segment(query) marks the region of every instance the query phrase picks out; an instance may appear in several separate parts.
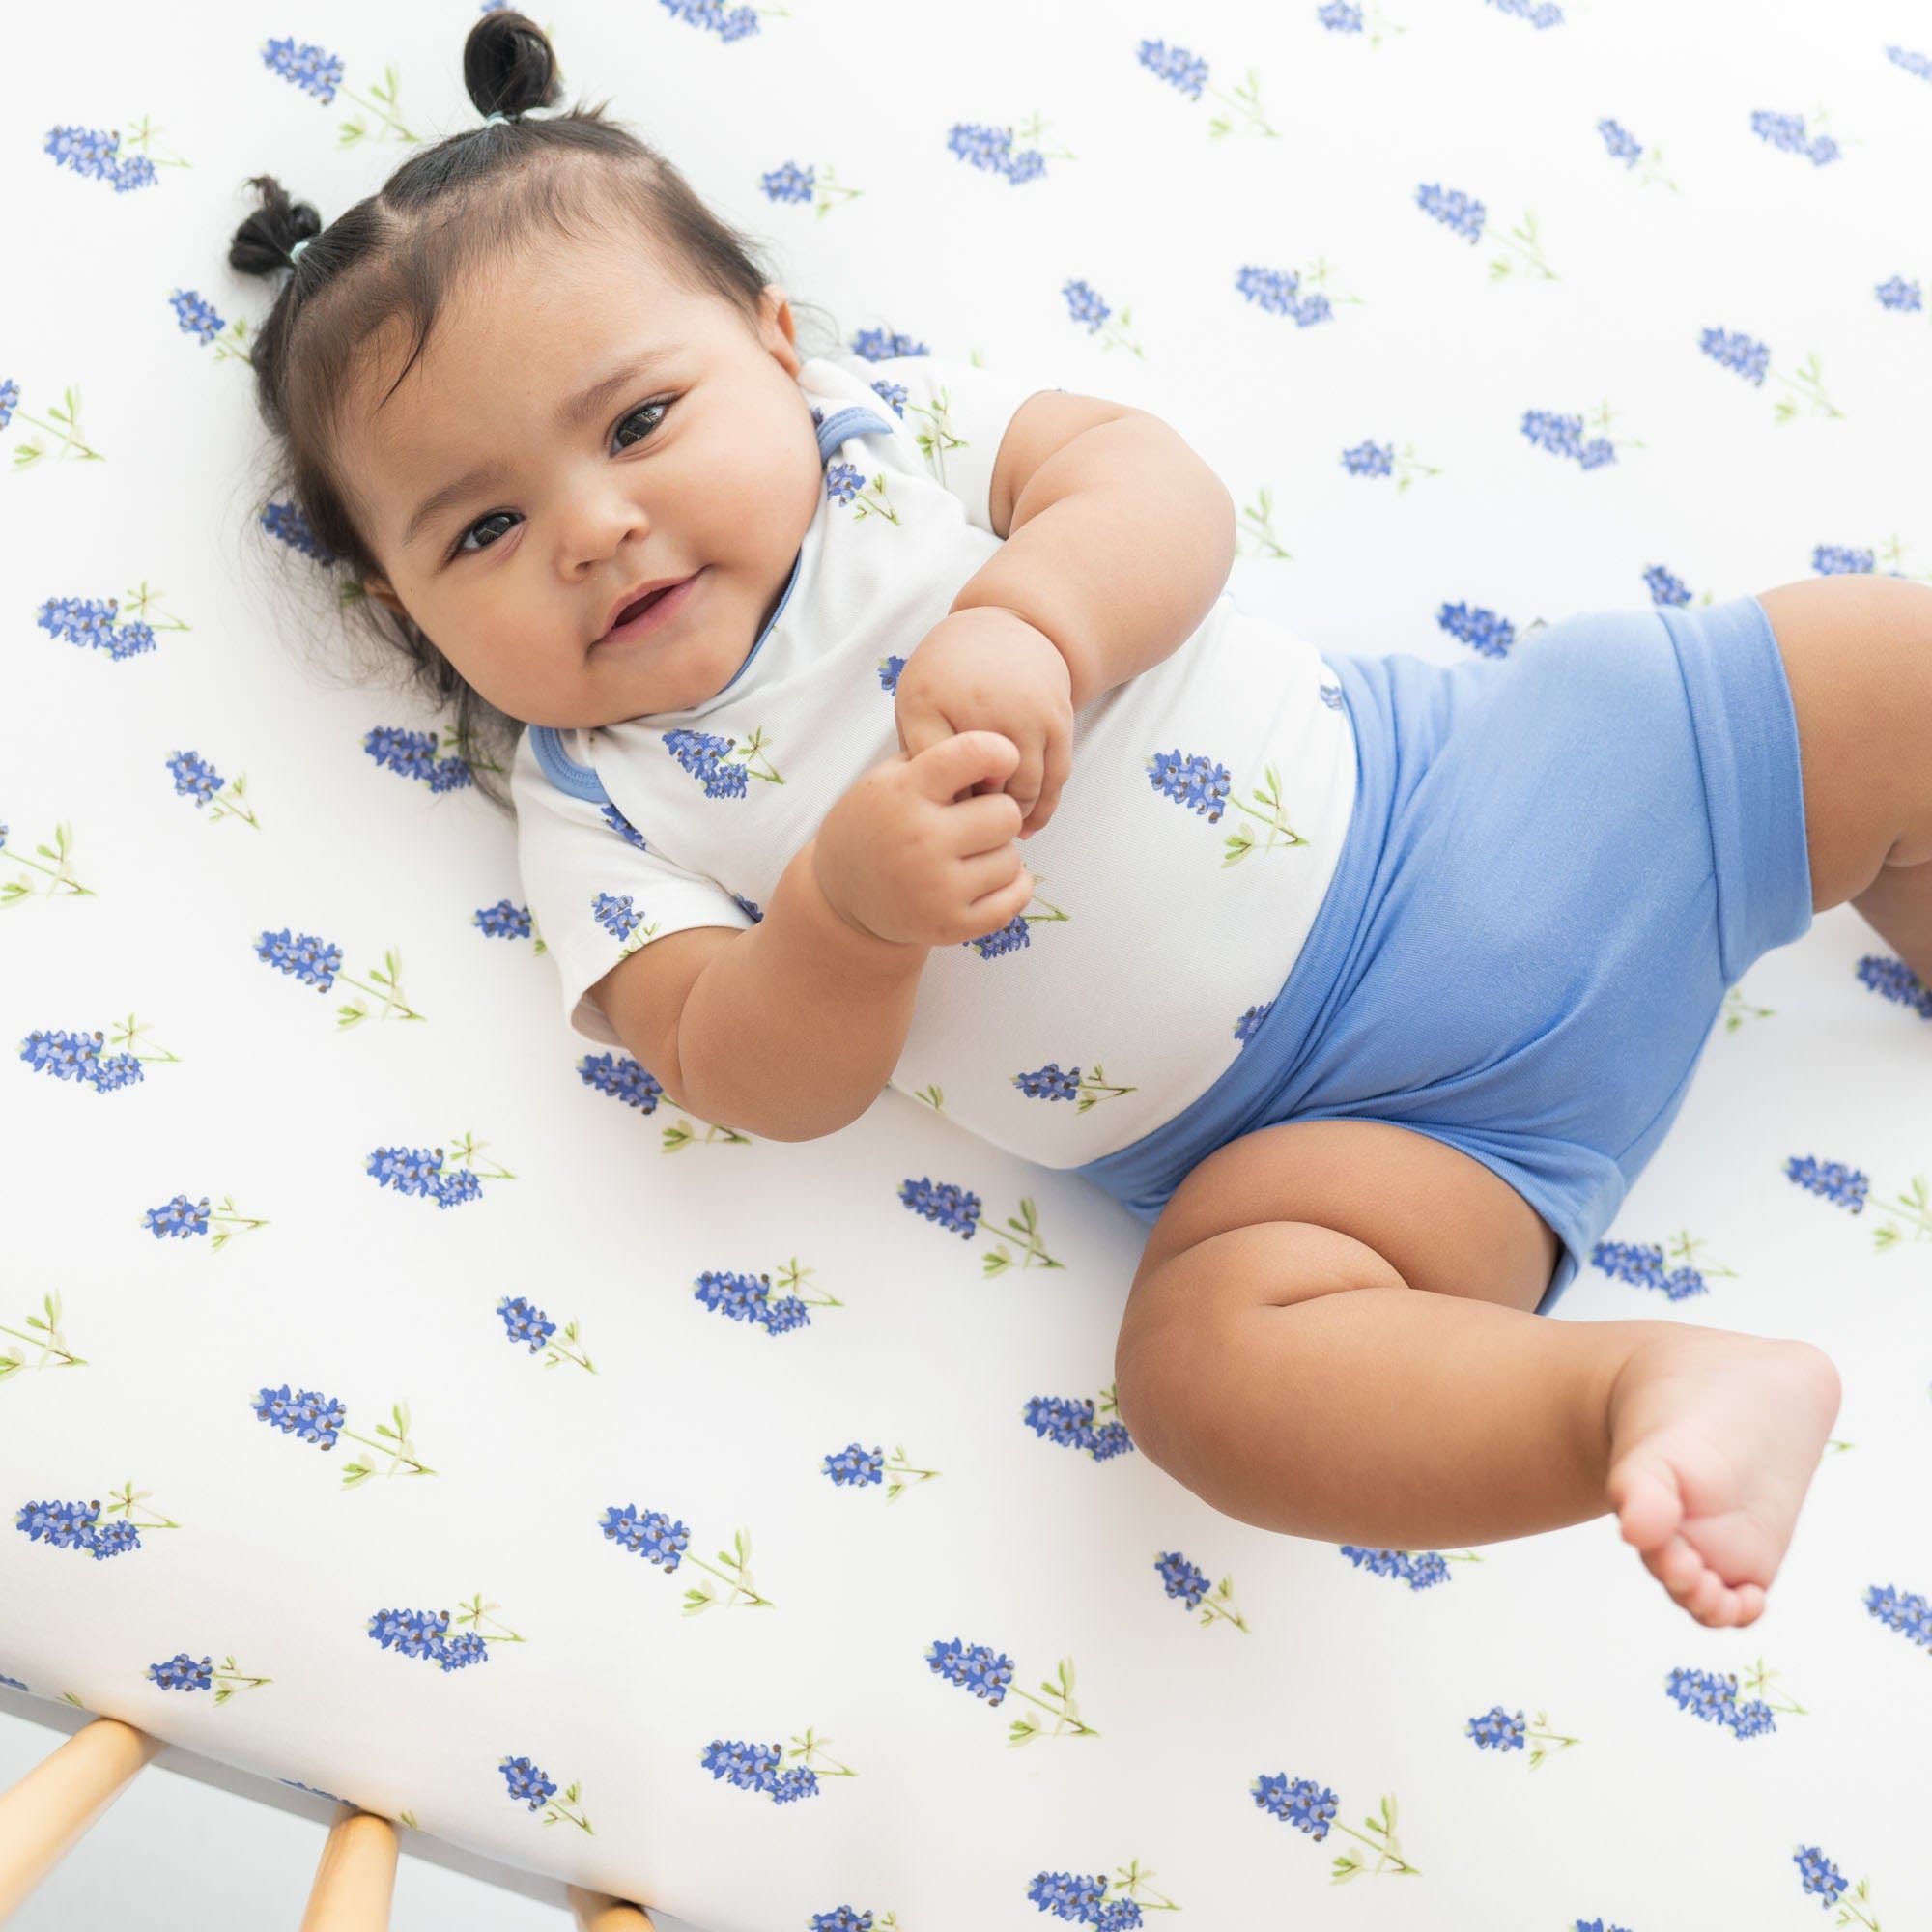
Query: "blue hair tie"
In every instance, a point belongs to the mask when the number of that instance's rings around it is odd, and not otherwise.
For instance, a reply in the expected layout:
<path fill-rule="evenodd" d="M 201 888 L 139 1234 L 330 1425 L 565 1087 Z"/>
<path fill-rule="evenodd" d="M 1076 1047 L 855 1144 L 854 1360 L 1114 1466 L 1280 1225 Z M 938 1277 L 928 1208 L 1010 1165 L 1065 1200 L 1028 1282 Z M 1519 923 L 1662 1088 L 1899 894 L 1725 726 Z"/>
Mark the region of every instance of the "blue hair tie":
<path fill-rule="evenodd" d="M 494 122 L 507 122 L 512 118 L 501 113 L 493 111 L 484 121 L 483 126 L 487 126 Z"/>

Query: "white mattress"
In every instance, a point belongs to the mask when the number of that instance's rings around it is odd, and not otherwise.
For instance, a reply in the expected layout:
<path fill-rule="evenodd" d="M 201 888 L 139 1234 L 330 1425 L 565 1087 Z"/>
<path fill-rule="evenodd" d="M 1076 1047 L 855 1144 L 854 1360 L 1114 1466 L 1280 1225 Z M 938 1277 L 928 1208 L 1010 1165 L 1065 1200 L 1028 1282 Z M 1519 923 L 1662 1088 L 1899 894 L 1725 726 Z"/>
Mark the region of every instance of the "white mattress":
<path fill-rule="evenodd" d="M 126 1720 L 226 1766 L 344 1799 L 498 1862 L 646 1901 L 711 1932 L 893 1923 L 916 1932 L 1037 1923 L 1062 1873 L 1210 1928 L 1346 1911 L 1363 1927 L 1818 1923 L 1799 1858 L 1814 1849 L 1887 1924 L 1932 1906 L 1915 1765 L 1932 1546 L 1922 1495 L 1932 1351 L 1932 1031 L 1883 980 L 1889 951 L 1846 909 L 1747 977 L 1673 1132 L 1609 1233 L 1618 1243 L 1692 1244 L 1703 1291 L 1685 1299 L 1592 1268 L 1553 1320 L 1677 1319 L 1817 1341 L 1844 1373 L 1845 1407 L 1765 1618 L 1744 1633 L 1696 1627 L 1600 1520 L 1528 1541 L 1375 1565 L 1218 1516 L 1106 1428 L 1115 1333 L 1144 1230 L 1093 1189 L 984 1148 L 896 1094 L 831 1140 L 767 1145 L 599 1092 L 529 939 L 487 936 L 484 909 L 521 901 L 509 824 L 471 789 L 437 794 L 366 754 L 369 732 L 438 728 L 414 700 L 327 677 L 342 646 L 286 593 L 291 561 L 264 526 L 250 370 L 227 352 L 270 293 L 224 267 L 247 175 L 270 170 L 330 218 L 382 183 L 406 145 L 342 137 L 394 70 L 396 115 L 426 138 L 473 125 L 457 71 L 464 20 L 353 0 L 306 16 L 210 0 L 191 38 L 155 9 L 60 10 L 15 25 L 39 87 L 6 159 L 10 220 L 7 698 L 0 720 L 0 1018 L 11 1031 L 0 1432 L 0 1684 Z M 1514 627 L 1677 593 L 1717 601 L 1827 569 L 1926 570 L 1911 546 L 1927 491 L 1923 217 L 1932 164 L 1932 34 L 1886 7 L 1406 7 L 1377 32 L 1251 0 L 1128 20 L 1102 4 L 762 13 L 736 38 L 663 8 L 591 0 L 552 20 L 572 98 L 612 99 L 852 341 L 874 328 L 1020 375 L 1037 366 L 1165 416 L 1226 476 L 1243 515 L 1236 595 L 1338 649 L 1461 653 L 1442 612 L 1463 604 Z M 469 1135 L 481 1190 L 446 1208 L 370 1178 L 378 1149 L 457 1149 Z M 99 1033 L 110 1057 L 131 1016 L 142 1077 L 108 1091 L 34 1068 L 34 1033 Z M 123 191 L 41 151 L 57 127 L 118 132 L 124 161 L 147 115 L 155 179 Z M 801 1293 L 810 1321 L 778 1333 L 706 1306 L 707 1271 Z M 322 993 L 256 956 L 283 929 L 338 947 L 351 984 Z M 442 1617 L 482 1654 L 461 1669 L 377 1640 L 372 1619 Z M 341 56 L 344 92 L 325 105 L 263 60 L 277 36 Z M 32 1532 L 42 1508 L 118 1527 L 130 1487 L 139 1544 L 107 1555 Z M 1310 1778 L 1336 1796 L 1325 1843 L 1258 1803 L 1264 1780 Z M 1305 324 L 1240 294 L 1244 272 L 1319 277 L 1332 311 Z M 327 1449 L 259 1413 L 279 1388 L 339 1405 L 344 1438 Z M 1586 466 L 1524 433 L 1531 412 L 1582 416 L 1616 448 Z M 901 1189 L 930 1179 L 983 1204 L 967 1240 L 907 1210 Z M 1011 1662 L 998 1706 L 932 1665 L 952 1643 Z M 682 1525 L 675 1572 L 606 1533 L 611 1511 Z M 1773 1723 L 1707 1721 L 1670 1690 L 1707 1672 Z M 39 620 L 63 599 L 119 600 L 110 634 L 76 643 Z M 1788 1178 L 1807 1157 L 1867 1178 L 1857 1214 Z M 1149 66 L 1151 34 L 1207 65 L 1197 99 Z M 236 1219 L 169 1238 L 147 1218 L 177 1196 Z M 191 752 L 226 781 L 209 806 L 177 793 L 168 761 Z M 713 1774 L 738 1749 L 781 1753 L 785 1789 Z M 511 1339 L 501 1309 L 526 1300 L 557 1326 L 548 1354 Z M 1417 205 L 1437 190 L 1483 204 L 1473 243 Z M 1761 384 L 1709 353 L 1712 330 L 1766 345 Z M 826 215 L 763 188 L 784 167 L 815 171 Z M 906 1487 L 838 1480 L 845 1453 L 906 1464 Z M 1374 1871 L 1384 1800 L 1415 1883 Z M 1010 128 L 1010 179 L 956 151 Z M 1415 469 L 1412 488 L 1347 457 L 1370 441 Z M 1498 1709 L 1532 1734 L 1513 1750 L 1472 1734 Z M 1044 1415 L 1092 1404 L 1094 1435 L 1060 1440 Z M 1167 1587 L 1182 1563 L 1240 1622 Z M 1324 1907 L 1339 1854 L 1374 1877 Z M 386 960 L 418 1021 L 380 1011 Z M 183 291 L 213 306 L 213 340 L 183 325 Z M 117 652 L 144 594 L 153 648 Z"/>

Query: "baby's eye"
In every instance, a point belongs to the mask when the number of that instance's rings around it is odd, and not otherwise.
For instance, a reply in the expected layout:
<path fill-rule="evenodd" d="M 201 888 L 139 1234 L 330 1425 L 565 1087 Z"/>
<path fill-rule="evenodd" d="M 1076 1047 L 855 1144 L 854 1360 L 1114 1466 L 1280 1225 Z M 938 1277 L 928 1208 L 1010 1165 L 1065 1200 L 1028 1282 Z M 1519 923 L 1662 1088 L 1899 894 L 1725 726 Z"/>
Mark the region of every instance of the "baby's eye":
<path fill-rule="evenodd" d="M 467 538 L 503 518 L 515 518 L 516 512 L 498 511 L 491 513 L 466 528 L 457 538 L 450 552 L 451 558 L 459 555 L 479 554 L 476 550 L 467 548 Z M 657 421 L 661 422 L 671 404 L 671 399 L 666 398 L 647 403 L 629 412 L 617 425 L 618 435 L 631 423 L 652 412 L 658 412 Z M 479 548 L 487 548 L 507 530 L 495 532 L 490 541 Z M 625 448 L 633 445 L 619 444 Z"/>

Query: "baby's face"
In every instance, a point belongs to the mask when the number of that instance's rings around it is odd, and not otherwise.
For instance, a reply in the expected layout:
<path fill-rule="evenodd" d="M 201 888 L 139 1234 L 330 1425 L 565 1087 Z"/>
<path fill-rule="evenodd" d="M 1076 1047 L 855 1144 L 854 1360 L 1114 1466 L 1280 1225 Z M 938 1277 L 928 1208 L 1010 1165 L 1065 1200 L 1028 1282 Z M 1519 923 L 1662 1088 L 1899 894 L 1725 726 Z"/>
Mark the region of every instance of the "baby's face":
<path fill-rule="evenodd" d="M 483 697 L 523 723 L 584 728 L 697 704 L 725 687 L 775 611 L 822 493 L 822 469 L 784 290 L 766 287 L 757 331 L 720 297 L 693 295 L 662 270 L 648 237 L 619 237 L 548 241 L 453 294 L 414 367 L 379 410 L 409 348 L 399 325 L 378 342 L 344 405 L 341 451 L 359 526 L 385 572 L 367 581 L 367 593 L 408 613 Z M 667 618 L 641 637 L 600 644 L 614 606 L 643 583 L 700 573 Z M 558 419 L 567 403 L 646 355 L 662 360 L 606 390 L 574 427 Z M 475 469 L 482 474 L 411 528 L 421 505 Z"/>

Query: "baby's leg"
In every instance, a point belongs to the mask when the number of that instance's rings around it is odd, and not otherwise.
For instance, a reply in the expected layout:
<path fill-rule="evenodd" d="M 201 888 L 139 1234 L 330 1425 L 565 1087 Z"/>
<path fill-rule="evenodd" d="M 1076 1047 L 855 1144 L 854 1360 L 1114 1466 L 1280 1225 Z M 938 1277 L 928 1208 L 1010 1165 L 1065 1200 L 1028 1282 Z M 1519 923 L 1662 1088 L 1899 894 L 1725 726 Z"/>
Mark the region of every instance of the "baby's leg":
<path fill-rule="evenodd" d="M 1759 1339 L 1670 1321 L 1568 1321 L 1533 1316 L 1556 1260 L 1555 1236 L 1514 1189 L 1459 1149 L 1386 1122 L 1336 1120 L 1282 1123 L 1242 1137 L 1203 1161 L 1177 1190 L 1148 1242 L 1122 1323 L 1115 1367 L 1122 1416 L 1142 1453 L 1225 1515 L 1314 1540 L 1414 1549 L 1481 1544 L 1562 1526 L 1613 1510 L 1647 1566 L 1700 1623 L 1728 1626 L 1756 1620 L 1838 1406 L 1838 1378 L 1828 1357 L 1805 1343 Z"/>

